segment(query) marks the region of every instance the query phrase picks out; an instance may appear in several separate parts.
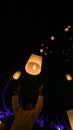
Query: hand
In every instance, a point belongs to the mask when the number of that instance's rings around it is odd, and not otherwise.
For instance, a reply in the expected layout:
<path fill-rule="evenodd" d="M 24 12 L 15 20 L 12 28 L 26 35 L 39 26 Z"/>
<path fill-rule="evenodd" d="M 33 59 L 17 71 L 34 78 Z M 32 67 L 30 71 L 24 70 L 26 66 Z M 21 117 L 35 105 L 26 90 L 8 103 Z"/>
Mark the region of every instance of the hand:
<path fill-rule="evenodd" d="M 39 88 L 39 94 L 42 95 L 43 89 L 44 88 L 44 84 L 42 84 Z"/>

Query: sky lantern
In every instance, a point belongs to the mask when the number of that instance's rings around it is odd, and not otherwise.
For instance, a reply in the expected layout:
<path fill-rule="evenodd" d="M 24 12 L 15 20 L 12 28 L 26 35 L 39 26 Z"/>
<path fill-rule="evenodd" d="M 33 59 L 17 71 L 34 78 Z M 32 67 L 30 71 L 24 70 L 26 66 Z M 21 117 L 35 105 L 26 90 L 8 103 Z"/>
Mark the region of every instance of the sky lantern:
<path fill-rule="evenodd" d="M 16 71 L 13 75 L 13 79 L 16 80 L 18 80 L 19 79 L 21 75 L 21 71 Z"/>
<path fill-rule="evenodd" d="M 42 56 L 40 56 L 35 54 L 31 54 L 31 55 L 28 60 L 25 66 L 25 70 L 28 74 L 32 75 L 36 75 L 40 74 L 42 65 Z"/>
<path fill-rule="evenodd" d="M 73 130 L 73 110 L 68 110 L 67 113 L 70 125 L 72 130 Z"/>
<path fill-rule="evenodd" d="M 72 76 L 70 74 L 66 74 L 66 78 L 69 82 L 70 81 L 72 80 Z"/>

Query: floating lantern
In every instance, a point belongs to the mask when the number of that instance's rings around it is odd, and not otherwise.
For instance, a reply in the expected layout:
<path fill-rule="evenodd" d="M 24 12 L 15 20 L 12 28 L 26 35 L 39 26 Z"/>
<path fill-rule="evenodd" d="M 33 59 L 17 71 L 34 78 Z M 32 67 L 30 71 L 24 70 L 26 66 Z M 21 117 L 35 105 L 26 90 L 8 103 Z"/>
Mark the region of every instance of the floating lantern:
<path fill-rule="evenodd" d="M 40 74 L 42 65 L 42 56 L 39 56 L 35 54 L 31 54 L 31 55 L 26 64 L 25 67 L 26 72 L 31 75 L 36 75 Z"/>
<path fill-rule="evenodd" d="M 19 79 L 21 75 L 21 71 L 16 71 L 13 76 L 13 79 L 18 80 Z"/>
<path fill-rule="evenodd" d="M 70 81 L 72 80 L 72 76 L 70 74 L 66 74 L 66 78 L 69 82 Z"/>
<path fill-rule="evenodd" d="M 73 110 L 68 110 L 67 113 L 70 125 L 72 130 L 73 130 Z"/>
<path fill-rule="evenodd" d="M 52 42 L 55 38 L 54 36 L 51 36 L 50 40 L 51 39 Z"/>

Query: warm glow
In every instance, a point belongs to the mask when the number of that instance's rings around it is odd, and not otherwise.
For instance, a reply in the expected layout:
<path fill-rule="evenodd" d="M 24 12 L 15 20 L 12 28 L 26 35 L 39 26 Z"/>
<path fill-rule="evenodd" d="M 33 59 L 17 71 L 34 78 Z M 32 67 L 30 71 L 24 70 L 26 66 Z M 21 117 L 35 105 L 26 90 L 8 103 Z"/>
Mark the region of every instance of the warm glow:
<path fill-rule="evenodd" d="M 1 119 L 0 121 L 0 125 L 2 123 Z"/>
<path fill-rule="evenodd" d="M 69 82 L 70 81 L 72 80 L 72 76 L 70 74 L 66 74 L 66 78 Z"/>
<path fill-rule="evenodd" d="M 68 32 L 69 30 L 69 28 L 67 26 L 65 29 L 65 32 Z"/>
<path fill-rule="evenodd" d="M 50 39 L 53 40 L 56 38 L 53 36 L 52 35 Z"/>
<path fill-rule="evenodd" d="M 28 74 L 32 75 L 36 75 L 40 74 L 41 70 L 42 62 L 42 57 L 34 54 L 32 54 L 29 58 L 25 66 L 25 69 Z"/>
<path fill-rule="evenodd" d="M 31 69 L 35 70 L 36 69 L 36 65 L 33 65 L 33 68 Z"/>
<path fill-rule="evenodd" d="M 68 28 L 70 29 L 71 27 L 69 24 Z"/>
<path fill-rule="evenodd" d="M 72 130 L 73 130 L 73 110 L 68 110 L 67 113 L 70 124 Z"/>
<path fill-rule="evenodd" d="M 40 49 L 40 52 L 43 53 L 43 49 Z"/>
<path fill-rule="evenodd" d="M 19 79 L 21 75 L 21 71 L 18 71 L 14 73 L 13 78 L 13 79 L 18 80 Z"/>

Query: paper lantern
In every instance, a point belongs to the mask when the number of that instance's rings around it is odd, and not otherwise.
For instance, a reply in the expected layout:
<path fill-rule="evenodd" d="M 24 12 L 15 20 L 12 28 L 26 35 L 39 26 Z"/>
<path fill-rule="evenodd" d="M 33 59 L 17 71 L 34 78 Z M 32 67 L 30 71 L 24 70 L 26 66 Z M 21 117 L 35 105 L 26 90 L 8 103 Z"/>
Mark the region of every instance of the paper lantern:
<path fill-rule="evenodd" d="M 42 56 L 39 56 L 35 54 L 31 54 L 31 55 L 26 64 L 25 67 L 26 72 L 31 75 L 36 75 L 40 74 L 42 65 Z"/>
<path fill-rule="evenodd" d="M 72 130 L 73 130 L 73 110 L 68 110 L 67 113 L 70 124 Z"/>
<path fill-rule="evenodd" d="M 66 78 L 69 82 L 70 80 L 71 82 L 72 78 L 70 74 L 66 74 Z"/>
<path fill-rule="evenodd" d="M 21 75 L 21 71 L 16 71 L 13 76 L 13 79 L 18 80 L 19 79 Z"/>

